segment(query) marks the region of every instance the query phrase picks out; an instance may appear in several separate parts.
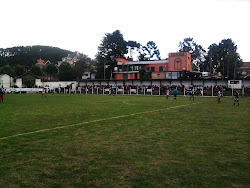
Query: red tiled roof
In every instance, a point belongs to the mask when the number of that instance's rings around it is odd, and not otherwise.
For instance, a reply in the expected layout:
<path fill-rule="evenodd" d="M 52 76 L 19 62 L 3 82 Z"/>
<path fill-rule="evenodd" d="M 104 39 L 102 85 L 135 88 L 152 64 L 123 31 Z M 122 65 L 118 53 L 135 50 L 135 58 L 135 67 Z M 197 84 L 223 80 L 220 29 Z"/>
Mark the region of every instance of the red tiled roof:
<path fill-rule="evenodd" d="M 44 64 L 45 64 L 45 61 L 40 58 L 41 59 L 37 60 L 37 63 Z"/>

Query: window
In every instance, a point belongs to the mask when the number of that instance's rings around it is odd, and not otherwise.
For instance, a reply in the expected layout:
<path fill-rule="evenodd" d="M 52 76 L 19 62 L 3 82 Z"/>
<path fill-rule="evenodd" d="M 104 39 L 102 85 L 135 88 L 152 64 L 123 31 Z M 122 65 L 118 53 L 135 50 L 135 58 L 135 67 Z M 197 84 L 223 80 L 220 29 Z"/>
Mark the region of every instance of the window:
<path fill-rule="evenodd" d="M 178 73 L 176 72 L 172 72 L 172 79 L 177 79 L 178 77 Z"/>
<path fill-rule="evenodd" d="M 239 84 L 239 81 L 230 81 L 230 84 Z"/>
<path fill-rule="evenodd" d="M 128 79 L 128 74 L 123 74 L 123 79 L 126 80 Z"/>
<path fill-rule="evenodd" d="M 163 72 L 163 66 L 160 66 L 159 68 L 159 72 Z"/>
<path fill-rule="evenodd" d="M 145 69 L 149 71 L 149 67 L 148 67 Z"/>
<path fill-rule="evenodd" d="M 166 72 L 166 79 L 171 79 L 171 72 Z"/>
<path fill-rule="evenodd" d="M 155 67 L 151 67 L 151 71 L 154 72 L 155 72 Z"/>

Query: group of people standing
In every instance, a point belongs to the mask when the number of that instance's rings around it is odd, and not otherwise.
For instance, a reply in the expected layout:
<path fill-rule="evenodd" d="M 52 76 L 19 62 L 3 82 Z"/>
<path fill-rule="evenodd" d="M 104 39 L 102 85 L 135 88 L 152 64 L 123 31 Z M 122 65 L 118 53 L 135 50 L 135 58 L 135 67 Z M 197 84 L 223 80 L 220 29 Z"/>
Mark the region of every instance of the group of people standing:
<path fill-rule="evenodd" d="M 173 91 L 174 96 L 174 100 L 177 101 L 177 97 L 178 91 L 176 87 Z M 170 89 L 167 88 L 166 93 L 166 98 L 168 101 L 168 99 L 170 95 Z M 192 97 L 194 102 L 194 98 L 195 92 L 194 94 L 194 89 L 192 89 L 192 91 L 190 93 L 190 101 Z"/>
<path fill-rule="evenodd" d="M 240 105 L 239 102 L 239 93 L 236 89 L 234 96 L 234 103 L 233 105 L 234 107 L 237 101 L 238 107 Z M 219 90 L 217 94 L 217 99 L 219 105 L 221 102 L 221 93 Z"/>
<path fill-rule="evenodd" d="M 240 105 L 239 102 L 239 93 L 236 89 L 234 96 L 234 103 L 233 105 L 234 107 L 237 102 L 238 107 Z M 4 101 L 4 95 L 5 93 L 3 88 L 0 88 L 0 102 L 3 103 Z M 218 91 L 217 96 L 218 105 L 219 104 L 221 104 L 221 97 L 222 95 L 220 91 Z M 177 97 L 178 91 L 176 87 L 173 91 L 174 97 L 174 101 L 177 101 Z M 195 92 L 193 88 L 189 94 L 190 94 L 190 99 L 191 101 L 192 97 L 194 102 Z M 171 89 L 167 88 L 166 93 L 166 97 L 167 101 L 170 95 L 170 90 Z M 47 98 L 46 93 L 46 91 L 44 87 L 42 93 L 42 99 L 43 97 Z M 109 95 L 113 95 L 114 97 L 115 93 L 115 90 L 111 90 L 110 88 L 109 93 Z"/>
<path fill-rule="evenodd" d="M 177 98 L 176 99 L 178 92 L 177 88 L 176 87 L 173 91 L 174 95 L 174 99 L 176 102 Z M 166 93 L 166 98 L 168 101 L 168 99 L 170 95 L 170 89 L 167 88 Z"/>
<path fill-rule="evenodd" d="M 233 107 L 234 105 L 235 107 L 236 101 L 239 107 L 239 93 L 236 89 L 234 96 L 234 102 Z M 195 93 L 194 88 L 193 88 L 189 94 L 190 94 L 190 101 L 192 98 L 194 102 Z M 219 105 L 221 102 L 221 96 L 222 96 L 220 91 L 218 91 L 217 95 L 217 99 Z M 174 101 L 177 101 L 177 97 L 176 99 L 178 91 L 176 87 L 173 91 L 174 95 Z M 167 88 L 166 93 L 166 98 L 168 101 L 168 99 L 170 95 L 170 89 Z"/>

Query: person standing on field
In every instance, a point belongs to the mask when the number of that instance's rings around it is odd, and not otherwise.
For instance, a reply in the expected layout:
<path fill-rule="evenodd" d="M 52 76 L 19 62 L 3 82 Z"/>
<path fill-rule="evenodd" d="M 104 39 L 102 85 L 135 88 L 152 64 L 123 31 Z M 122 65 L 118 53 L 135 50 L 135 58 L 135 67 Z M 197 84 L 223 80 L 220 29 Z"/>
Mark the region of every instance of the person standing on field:
<path fill-rule="evenodd" d="M 43 88 L 42 95 L 42 99 L 43 97 L 44 95 L 46 99 L 47 98 L 45 88 Z"/>
<path fill-rule="evenodd" d="M 221 102 L 220 100 L 221 98 L 221 92 L 219 90 L 217 96 L 218 104 L 222 103 Z"/>
<path fill-rule="evenodd" d="M 168 99 L 170 92 L 168 88 L 166 91 L 166 98 L 168 101 Z"/>
<path fill-rule="evenodd" d="M 4 100 L 4 92 L 2 88 L 0 88 L 0 100 L 3 104 Z"/>
<path fill-rule="evenodd" d="M 234 102 L 233 106 L 235 106 L 236 101 L 237 102 L 239 107 L 239 92 L 236 90 L 234 97 Z"/>
<path fill-rule="evenodd" d="M 190 101 L 192 97 L 193 99 L 194 102 L 194 95 L 195 95 L 194 91 L 194 87 L 193 87 L 190 93 Z"/>
<path fill-rule="evenodd" d="M 177 95 L 178 91 L 177 88 L 173 90 L 174 94 L 174 100 L 177 101 Z"/>

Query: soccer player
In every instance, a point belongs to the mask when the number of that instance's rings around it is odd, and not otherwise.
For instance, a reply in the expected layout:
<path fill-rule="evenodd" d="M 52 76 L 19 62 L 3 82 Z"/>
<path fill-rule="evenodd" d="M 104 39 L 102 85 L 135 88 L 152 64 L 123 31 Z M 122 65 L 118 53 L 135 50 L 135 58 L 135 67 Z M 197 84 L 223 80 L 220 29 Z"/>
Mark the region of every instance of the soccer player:
<path fill-rule="evenodd" d="M 42 95 L 42 99 L 43 97 L 44 95 L 46 99 L 47 98 L 45 88 L 43 88 Z"/>
<path fill-rule="evenodd" d="M 221 92 L 219 90 L 217 96 L 218 104 L 222 103 L 221 102 L 220 100 L 221 98 Z"/>
<path fill-rule="evenodd" d="M 168 88 L 166 91 L 166 98 L 168 101 L 168 99 L 170 92 Z"/>
<path fill-rule="evenodd" d="M 178 91 L 177 88 L 173 90 L 174 94 L 174 100 L 177 101 L 177 97 L 176 99 Z"/>
<path fill-rule="evenodd" d="M 193 87 L 190 93 L 190 101 L 191 99 L 192 97 L 194 102 L 194 89 Z"/>
<path fill-rule="evenodd" d="M 4 92 L 2 88 L 0 88 L 0 100 L 3 104 L 4 100 L 4 96 L 3 98 L 4 95 Z"/>
<path fill-rule="evenodd" d="M 234 97 L 235 95 L 234 99 L 234 103 L 233 105 L 234 107 L 237 100 L 237 102 L 239 107 L 239 101 L 238 97 L 239 99 L 239 94 L 237 90 L 236 91 Z"/>

